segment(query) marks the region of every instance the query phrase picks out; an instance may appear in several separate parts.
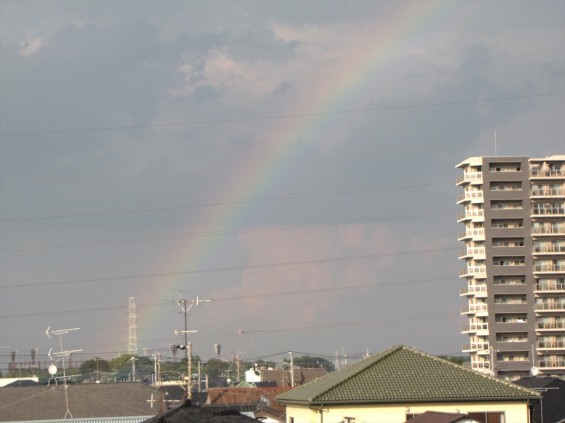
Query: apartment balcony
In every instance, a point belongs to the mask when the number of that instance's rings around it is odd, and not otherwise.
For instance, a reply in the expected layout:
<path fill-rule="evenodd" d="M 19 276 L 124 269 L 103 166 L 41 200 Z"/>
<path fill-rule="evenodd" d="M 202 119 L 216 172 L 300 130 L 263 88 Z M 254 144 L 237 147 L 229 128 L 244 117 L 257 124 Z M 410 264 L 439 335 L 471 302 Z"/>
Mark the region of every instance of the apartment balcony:
<path fill-rule="evenodd" d="M 565 208 L 561 205 L 551 205 L 535 204 L 532 208 L 532 217 L 549 216 L 553 216 L 558 217 L 565 216 Z"/>
<path fill-rule="evenodd" d="M 547 198 L 560 198 L 565 197 L 565 188 L 554 188 L 545 187 L 541 188 L 537 188 L 530 190 L 530 197 Z"/>
<path fill-rule="evenodd" d="M 465 210 L 464 212 L 458 213 L 457 217 L 457 221 L 460 222 L 468 221 L 479 222 L 484 222 L 484 210 L 482 209 L 478 209 L 474 210 Z"/>
<path fill-rule="evenodd" d="M 478 371 L 485 371 L 490 369 L 490 362 L 486 361 L 479 361 L 473 362 L 472 360 L 471 365 L 471 369 Z"/>
<path fill-rule="evenodd" d="M 565 370 L 565 356 L 560 355 L 558 356 L 542 356 L 539 360 L 539 368 L 543 370 L 543 369 L 548 370 Z"/>
<path fill-rule="evenodd" d="M 556 321 L 552 322 L 537 322 L 536 325 L 536 330 L 540 332 L 560 332 L 565 331 L 565 321 Z"/>
<path fill-rule="evenodd" d="M 467 266 L 466 268 L 460 269 L 460 276 L 461 278 L 466 277 L 474 277 L 479 279 L 483 279 L 486 278 L 486 266 Z"/>
<path fill-rule="evenodd" d="M 534 273 L 565 273 L 565 264 L 555 263 L 545 263 L 543 264 L 535 264 L 534 267 Z"/>
<path fill-rule="evenodd" d="M 480 352 L 485 351 L 489 352 L 489 343 L 487 342 L 470 342 L 472 343 L 463 344 L 462 348 L 462 352 Z"/>
<path fill-rule="evenodd" d="M 478 336 L 488 336 L 489 334 L 488 323 L 469 323 L 471 324 L 466 324 L 462 325 L 461 332 L 463 334 L 474 334 Z"/>
<path fill-rule="evenodd" d="M 485 285 L 469 285 L 466 287 L 461 288 L 460 292 L 460 296 L 473 296 L 482 298 L 486 298 L 487 296 L 487 286 Z"/>
<path fill-rule="evenodd" d="M 463 193 L 458 195 L 457 198 L 457 204 L 468 202 L 469 202 L 476 204 L 480 204 L 484 202 L 483 197 L 483 192 L 481 191 L 466 191 Z"/>
<path fill-rule="evenodd" d="M 556 282 L 546 283 L 536 283 L 534 290 L 535 293 L 541 293 L 545 292 L 556 293 L 565 293 L 565 283 L 560 283 Z"/>
<path fill-rule="evenodd" d="M 561 255 L 565 254 L 565 244 L 546 244 L 544 245 L 534 245 L 533 250 L 534 255 Z"/>
<path fill-rule="evenodd" d="M 464 183 L 478 184 L 482 184 L 483 180 L 482 172 L 466 172 L 456 178 L 456 185 L 461 185 Z"/>
<path fill-rule="evenodd" d="M 557 339 L 555 340 L 541 340 L 537 342 L 537 347 L 541 349 L 548 350 L 561 350 L 565 349 L 565 340 Z"/>
<path fill-rule="evenodd" d="M 488 311 L 487 304 L 485 303 L 472 303 L 474 304 L 470 304 L 463 306 L 462 305 L 461 314 L 474 314 L 486 316 L 488 315 Z"/>
<path fill-rule="evenodd" d="M 458 239 L 460 240 L 471 239 L 478 241 L 484 241 L 485 239 L 485 232 L 484 228 L 470 228 L 468 229 L 467 229 L 463 232 L 459 233 Z"/>
<path fill-rule="evenodd" d="M 536 302 L 534 306 L 534 311 L 537 312 L 546 312 L 565 311 L 565 302 L 546 302 L 538 303 Z"/>
<path fill-rule="evenodd" d="M 560 169 L 530 169 L 530 178 L 551 179 L 561 179 L 565 178 L 565 168 Z"/>
<path fill-rule="evenodd" d="M 532 235 L 565 235 L 565 224 L 552 224 L 549 222 L 546 223 L 548 224 L 537 226 L 532 227 Z"/>

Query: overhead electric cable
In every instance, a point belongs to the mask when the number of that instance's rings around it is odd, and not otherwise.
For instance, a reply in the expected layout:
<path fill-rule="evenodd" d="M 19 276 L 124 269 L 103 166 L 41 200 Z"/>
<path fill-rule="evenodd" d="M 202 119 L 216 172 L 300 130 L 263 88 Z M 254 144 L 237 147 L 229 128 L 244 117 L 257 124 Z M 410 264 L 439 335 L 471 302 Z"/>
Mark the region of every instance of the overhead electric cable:
<path fill-rule="evenodd" d="M 19 216 L 0 218 L 1 223 L 41 220 L 69 218 L 98 216 L 105 215 L 160 211 L 179 209 L 196 208 L 240 204 L 297 199 L 306 199 L 342 195 L 366 193 L 389 190 L 409 189 L 443 185 L 452 185 L 453 181 L 438 181 L 440 182 L 422 183 L 407 185 L 399 185 L 383 186 L 364 189 L 350 190 L 343 190 L 330 192 L 316 193 L 294 194 L 272 197 L 262 197 L 212 201 L 203 203 L 169 205 L 163 206 L 154 206 L 100 211 L 37 215 L 33 216 Z"/>
<path fill-rule="evenodd" d="M 364 223 L 373 223 L 385 221 L 409 219 L 416 218 L 447 215 L 455 216 L 458 211 L 440 211 L 438 212 L 421 213 L 416 215 L 394 216 L 389 216 L 380 218 L 346 219 L 338 221 L 328 222 L 324 222 L 313 224 L 274 226 L 266 226 L 254 228 L 234 230 L 214 230 L 184 233 L 178 234 L 169 234 L 141 237 L 109 239 L 57 244 L 27 245 L 0 248 L 0 253 L 15 252 L 25 252 L 45 250 L 71 248 L 115 245 L 177 239 L 216 236 L 221 236 L 263 232 L 278 231 L 346 225 Z"/>
<path fill-rule="evenodd" d="M 288 114 L 269 115 L 263 116 L 234 118 L 228 119 L 215 119 L 180 122 L 159 123 L 138 125 L 128 125 L 108 127 L 76 128 L 32 131 L 12 131 L 0 132 L 0 136 L 9 138 L 18 136 L 35 135 L 65 134 L 87 132 L 97 132 L 121 130 L 158 128 L 175 127 L 197 125 L 207 125 L 235 123 L 287 119 L 337 115 L 353 114 L 374 112 L 429 108 L 460 105 L 511 101 L 536 98 L 553 97 L 565 95 L 565 92 L 555 92 L 553 93 L 544 93 L 516 96 L 499 97 L 467 100 L 458 100 L 441 102 L 406 105 L 373 107 L 358 109 L 331 111 L 311 112 Z"/>
<path fill-rule="evenodd" d="M 28 287 L 62 285 L 109 281 L 114 281 L 172 276 L 218 272 L 239 271 L 257 269 L 303 265 L 319 263 L 326 263 L 353 260 L 360 260 L 373 258 L 388 257 L 424 253 L 448 251 L 453 251 L 452 247 L 446 248 L 435 248 L 385 253 L 366 254 L 343 257 L 338 257 L 315 259 L 286 262 L 226 267 L 222 267 L 205 269 L 193 269 L 178 271 L 119 276 L 98 278 L 67 280 L 47 282 L 40 282 L 20 283 L 9 285 L 0 285 L 0 289 L 11 289 Z"/>

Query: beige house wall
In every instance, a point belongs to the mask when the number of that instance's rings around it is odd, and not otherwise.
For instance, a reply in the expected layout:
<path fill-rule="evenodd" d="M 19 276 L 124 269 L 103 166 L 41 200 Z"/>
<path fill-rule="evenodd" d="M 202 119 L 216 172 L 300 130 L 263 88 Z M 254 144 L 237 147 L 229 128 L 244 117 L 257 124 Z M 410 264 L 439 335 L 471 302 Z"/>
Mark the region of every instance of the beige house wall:
<path fill-rule="evenodd" d="M 294 423 L 336 423 L 343 422 L 345 417 L 355 418 L 355 423 L 405 423 L 407 413 L 418 414 L 427 411 L 470 413 L 468 412 L 503 412 L 505 417 L 505 423 L 529 423 L 529 414 L 527 401 L 519 402 L 449 403 L 420 403 L 412 404 L 340 406 L 324 406 L 321 413 L 319 409 L 311 409 L 307 407 L 292 405 L 286 406 L 287 423 L 291 423 L 294 417 Z"/>

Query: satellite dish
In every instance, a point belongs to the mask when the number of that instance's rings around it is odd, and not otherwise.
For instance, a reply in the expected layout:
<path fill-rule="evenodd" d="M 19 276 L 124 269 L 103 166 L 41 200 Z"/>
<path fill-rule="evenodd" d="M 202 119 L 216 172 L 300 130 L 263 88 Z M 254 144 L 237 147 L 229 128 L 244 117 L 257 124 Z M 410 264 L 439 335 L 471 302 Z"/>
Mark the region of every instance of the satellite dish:
<path fill-rule="evenodd" d="M 48 367 L 48 371 L 51 376 L 52 374 L 52 376 L 56 374 L 58 369 L 57 368 L 54 364 L 52 364 Z"/>
<path fill-rule="evenodd" d="M 539 374 L 539 370 L 536 366 L 532 366 L 530 370 L 530 374 L 535 377 L 536 376 Z"/>

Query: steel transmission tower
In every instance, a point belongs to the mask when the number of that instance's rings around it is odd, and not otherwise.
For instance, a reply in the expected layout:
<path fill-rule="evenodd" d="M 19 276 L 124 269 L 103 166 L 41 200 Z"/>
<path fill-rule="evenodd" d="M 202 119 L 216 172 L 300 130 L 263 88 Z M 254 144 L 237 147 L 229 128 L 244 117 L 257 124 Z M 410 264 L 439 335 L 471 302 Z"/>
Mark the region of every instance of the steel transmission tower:
<path fill-rule="evenodd" d="M 134 297 L 130 297 L 129 300 L 128 310 L 129 314 L 129 318 L 128 347 L 128 354 L 136 354 L 138 350 L 137 341 L 136 313 L 136 307 Z"/>

